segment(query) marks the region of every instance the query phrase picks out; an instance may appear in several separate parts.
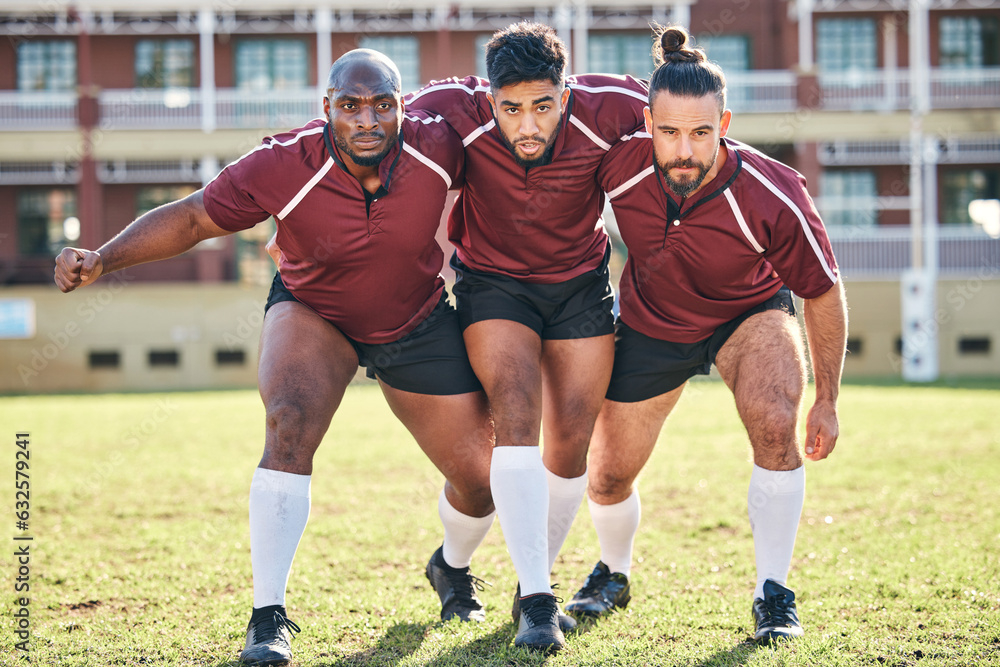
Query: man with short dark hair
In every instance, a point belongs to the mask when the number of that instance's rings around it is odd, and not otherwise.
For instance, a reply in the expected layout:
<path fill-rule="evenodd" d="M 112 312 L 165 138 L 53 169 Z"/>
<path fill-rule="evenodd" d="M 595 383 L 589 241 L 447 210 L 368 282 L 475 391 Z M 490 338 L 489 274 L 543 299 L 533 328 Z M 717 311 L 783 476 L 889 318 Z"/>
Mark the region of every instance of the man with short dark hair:
<path fill-rule="evenodd" d="M 222 171 L 204 190 L 143 215 L 96 252 L 66 247 L 56 260 L 55 282 L 65 292 L 90 284 L 103 274 L 182 253 L 203 240 L 244 229 L 275 216 L 282 255 L 265 310 L 258 372 L 260 393 L 266 409 L 266 444 L 250 490 L 250 533 L 255 602 L 241 659 L 251 665 L 284 665 L 291 659 L 290 637 L 299 628 L 286 616 L 285 591 L 294 555 L 309 516 L 312 459 L 360 363 L 377 379 L 392 410 L 447 479 L 438 504 L 446 535 L 426 573 L 436 588 L 450 591 L 441 613 L 443 619 L 483 620 L 483 608 L 473 588 L 468 562 L 494 520 L 488 472 L 493 433 L 486 397 L 467 360 L 456 314 L 448 303 L 441 270 L 444 255 L 435 237 L 448 190 L 462 173 L 463 152 L 459 138 L 444 122 L 424 114 L 403 115 L 398 68 L 381 53 L 360 49 L 342 56 L 331 67 L 324 104 L 325 118 L 268 139 Z M 447 573 L 433 565 L 443 554 L 453 567 Z"/>
<path fill-rule="evenodd" d="M 754 463 L 747 498 L 757 566 L 757 581 L 752 606 L 757 641 L 802 635 L 792 591 L 785 586 L 804 498 L 805 474 L 798 433 L 798 415 L 806 379 L 804 353 L 790 288 L 804 299 L 804 319 L 817 395 L 806 422 L 805 457 L 816 462 L 831 454 L 839 434 L 836 405 L 846 344 L 846 304 L 832 247 L 799 173 L 726 136 L 732 115 L 725 107 L 725 79 L 720 69 L 706 60 L 704 52 L 687 46 L 688 34 L 681 28 L 665 28 L 659 35 L 660 64 L 652 75 L 644 128 L 612 148 L 597 175 L 608 195 L 629 254 L 622 282 L 614 368 L 606 400 L 595 427 L 590 460 L 590 508 L 601 546 L 601 560 L 566 610 L 577 615 L 599 616 L 627 605 L 630 599 L 629 571 L 640 512 L 638 491 L 632 487 L 689 377 L 708 373 L 713 363 L 732 392 L 753 449 Z"/>
<path fill-rule="evenodd" d="M 564 646 L 563 628 L 572 627 L 573 621 L 559 612 L 550 584 L 550 571 L 586 490 L 587 447 L 611 372 L 613 351 L 612 291 L 608 275 L 609 242 L 601 217 L 604 199 L 594 177 L 603 156 L 622 136 L 641 125 L 647 88 L 634 78 L 608 75 L 565 76 L 567 49 L 549 26 L 520 22 L 496 33 L 485 49 L 489 82 L 475 77 L 435 82 L 407 98 L 407 106 L 442 115 L 461 135 L 465 149 L 465 182 L 449 218 L 449 238 L 457 249 L 450 263 L 456 272 L 455 296 L 470 360 L 490 400 L 497 436 L 491 464 L 491 487 L 507 545 L 520 582 L 512 615 L 519 626 L 514 645 L 556 650 Z M 544 463 L 537 446 L 544 434 Z"/>

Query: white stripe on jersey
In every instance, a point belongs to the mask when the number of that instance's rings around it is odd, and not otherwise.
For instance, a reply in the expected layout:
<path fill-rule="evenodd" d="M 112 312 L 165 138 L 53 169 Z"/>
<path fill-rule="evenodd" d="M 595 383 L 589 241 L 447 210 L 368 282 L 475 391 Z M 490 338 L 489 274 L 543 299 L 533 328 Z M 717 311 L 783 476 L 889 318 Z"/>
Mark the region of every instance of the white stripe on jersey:
<path fill-rule="evenodd" d="M 438 123 L 444 121 L 443 117 L 440 114 L 432 118 L 430 117 L 422 118 L 408 115 L 404 115 L 404 119 L 413 122 L 418 122 L 423 124 Z"/>
<path fill-rule="evenodd" d="M 448 188 L 450 188 L 452 184 L 452 180 L 446 171 L 439 165 L 434 162 L 429 158 L 419 152 L 407 143 L 403 143 L 403 150 L 411 154 L 419 161 L 427 166 L 441 176 L 445 182 Z"/>
<path fill-rule="evenodd" d="M 242 156 L 230 163 L 227 167 L 236 164 L 250 155 L 260 150 L 267 149 L 272 149 L 276 146 L 283 147 L 297 143 L 303 137 L 309 136 L 324 132 L 325 124 L 321 126 L 302 131 L 297 134 L 290 140 L 283 142 L 279 142 L 272 140 L 268 143 L 264 143 L 252 149 Z M 218 177 L 219 173 L 211 180 L 213 181 Z"/>
<path fill-rule="evenodd" d="M 615 189 L 608 193 L 608 198 L 613 199 L 629 189 L 654 172 L 655 166 L 651 165 Z"/>
<path fill-rule="evenodd" d="M 821 266 L 832 283 L 837 283 L 837 276 L 829 266 L 803 213 L 778 187 L 768 180 L 756 169 L 744 162 L 742 167 L 760 182 L 791 209 L 798 219 L 805 235 Z"/>
<path fill-rule="evenodd" d="M 651 134 L 647 132 L 643 131 L 639 131 L 631 134 L 622 136 L 619 141 L 627 141 L 636 138 L 644 138 L 651 139 Z"/>
<path fill-rule="evenodd" d="M 570 88 L 577 90 L 585 91 L 591 93 L 614 93 L 623 94 L 648 103 L 648 95 L 639 93 L 624 87 L 614 86 L 589 87 L 575 83 L 568 83 Z"/>
<path fill-rule="evenodd" d="M 757 253 L 762 254 L 764 250 L 755 239 L 750 230 L 741 211 L 736 203 L 735 198 L 732 194 L 730 188 L 725 188 L 724 194 L 729 204 L 744 235 Z"/>
<path fill-rule="evenodd" d="M 334 166 L 334 161 L 331 156 L 316 173 L 300 190 L 295 196 L 282 210 L 276 217 L 280 220 L 284 219 L 301 201 L 311 190 L 328 172 Z"/>
<path fill-rule="evenodd" d="M 462 140 L 463 147 L 466 147 L 481 135 L 491 130 L 495 127 L 496 123 L 495 119 L 488 123 L 479 127 Z"/>
<path fill-rule="evenodd" d="M 415 93 L 409 99 L 410 103 L 426 94 L 441 90 L 458 89 L 463 90 L 471 96 L 478 92 L 490 92 L 490 86 L 477 85 L 475 88 L 470 88 L 464 85 L 457 83 L 434 85 L 423 90 Z"/>
<path fill-rule="evenodd" d="M 591 130 L 580 120 L 572 114 L 569 119 L 570 122 L 581 130 L 584 134 L 605 151 L 609 151 L 612 146 L 604 141 Z"/>

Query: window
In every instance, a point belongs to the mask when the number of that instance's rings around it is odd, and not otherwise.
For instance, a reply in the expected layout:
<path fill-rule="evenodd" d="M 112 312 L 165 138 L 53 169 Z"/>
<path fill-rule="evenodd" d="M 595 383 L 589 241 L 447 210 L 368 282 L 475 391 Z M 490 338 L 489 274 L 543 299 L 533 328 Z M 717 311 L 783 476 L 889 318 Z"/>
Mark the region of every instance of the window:
<path fill-rule="evenodd" d="M 139 188 L 137 193 L 136 204 L 136 218 L 162 205 L 184 198 L 197 190 L 196 186 L 150 186 Z"/>
<path fill-rule="evenodd" d="M 142 40 L 136 43 L 135 60 L 136 86 L 140 88 L 187 88 L 194 87 L 194 43 L 190 40 Z"/>
<path fill-rule="evenodd" d="M 940 19 L 940 66 L 955 68 L 974 68 L 1000 65 L 1000 40 L 998 40 L 998 20 L 994 17 L 960 16 L 945 16 Z"/>
<path fill-rule="evenodd" d="M 822 212 L 824 222 L 828 225 L 871 227 L 877 223 L 877 194 L 875 171 L 864 169 L 852 169 L 850 170 L 824 170 L 821 182 Z"/>
<path fill-rule="evenodd" d="M 593 72 L 631 75 L 643 79 L 649 79 L 653 69 L 653 62 L 651 53 L 652 41 L 648 32 L 624 34 L 592 34 L 588 41 L 588 69 Z"/>
<path fill-rule="evenodd" d="M 486 56 L 485 52 L 486 46 L 492 38 L 492 34 L 484 34 L 476 37 L 476 75 L 484 79 L 488 79 L 488 73 L 486 63 Z"/>
<path fill-rule="evenodd" d="M 704 49 L 709 59 L 719 65 L 726 74 L 736 71 L 745 71 L 751 69 L 750 58 L 749 39 L 742 35 L 724 35 L 714 36 L 708 34 L 698 37 L 696 44 Z"/>
<path fill-rule="evenodd" d="M 876 48 L 877 49 L 876 28 L 875 19 L 841 19 L 827 18 L 817 20 L 818 37 L 817 42 L 817 62 L 821 70 L 827 72 L 837 72 L 853 70 L 874 70 L 877 66 Z"/>
<path fill-rule="evenodd" d="M 76 44 L 71 41 L 32 41 L 24 41 L 18 46 L 17 61 L 18 89 L 24 91 L 40 90 L 59 91 L 73 91 L 76 85 Z"/>
<path fill-rule="evenodd" d="M 977 199 L 1000 199 L 1000 168 L 976 168 L 974 169 L 946 170 L 941 173 L 942 187 L 941 224 L 969 225 L 973 223 L 968 210 L 970 202 Z"/>
<path fill-rule="evenodd" d="M 18 192 L 17 210 L 18 220 L 18 239 L 19 253 L 26 256 L 54 256 L 65 246 L 71 244 L 79 239 L 79 221 L 76 217 L 76 198 L 75 191 L 71 189 L 25 189 Z"/>
<path fill-rule="evenodd" d="M 246 40 L 236 43 L 236 87 L 243 90 L 265 91 L 302 88 L 308 87 L 308 73 L 306 43 L 296 40 Z"/>
<path fill-rule="evenodd" d="M 391 59 L 397 66 L 401 75 L 402 90 L 404 94 L 418 89 L 422 83 L 420 72 L 419 44 L 417 38 L 412 36 L 364 36 L 359 41 L 359 47 L 371 49 L 378 51 Z"/>

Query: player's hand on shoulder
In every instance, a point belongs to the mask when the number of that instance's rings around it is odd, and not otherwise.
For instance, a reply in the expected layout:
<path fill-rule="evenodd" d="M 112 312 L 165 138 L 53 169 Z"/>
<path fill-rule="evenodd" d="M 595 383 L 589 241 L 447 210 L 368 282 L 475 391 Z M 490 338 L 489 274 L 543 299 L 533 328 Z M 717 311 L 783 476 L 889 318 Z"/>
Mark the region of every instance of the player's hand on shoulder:
<path fill-rule="evenodd" d="M 86 286 L 97 280 L 103 274 L 103 263 L 100 254 L 95 251 L 68 247 L 63 249 L 55 260 L 54 281 L 61 291 L 65 293 L 71 292 L 78 287 Z"/>

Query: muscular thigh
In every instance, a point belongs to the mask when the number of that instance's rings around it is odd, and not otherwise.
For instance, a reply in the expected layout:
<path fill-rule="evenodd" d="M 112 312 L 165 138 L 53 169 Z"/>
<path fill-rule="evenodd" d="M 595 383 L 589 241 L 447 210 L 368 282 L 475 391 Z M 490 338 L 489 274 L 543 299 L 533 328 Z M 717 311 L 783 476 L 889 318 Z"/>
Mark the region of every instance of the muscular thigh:
<path fill-rule="evenodd" d="M 325 429 L 358 365 L 357 354 L 348 339 L 332 325 L 306 306 L 294 301 L 276 303 L 268 310 L 262 330 L 258 371 L 259 390 L 264 403 L 269 410 L 276 405 L 290 405 L 302 412 L 304 419 L 321 425 Z"/>
<path fill-rule="evenodd" d="M 733 392 L 737 409 L 747 430 L 757 464 L 770 470 L 788 470 L 802 465 L 798 447 L 797 422 L 805 381 L 804 353 L 800 330 L 796 318 L 781 311 L 770 310 L 753 315 L 740 325 L 718 352 L 715 363 L 723 379 Z"/>

